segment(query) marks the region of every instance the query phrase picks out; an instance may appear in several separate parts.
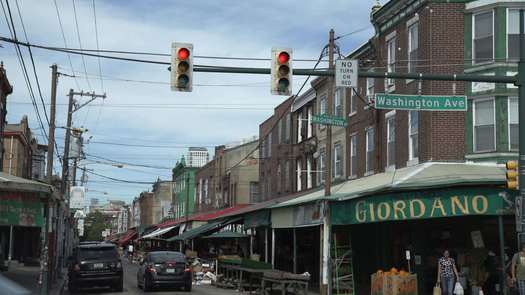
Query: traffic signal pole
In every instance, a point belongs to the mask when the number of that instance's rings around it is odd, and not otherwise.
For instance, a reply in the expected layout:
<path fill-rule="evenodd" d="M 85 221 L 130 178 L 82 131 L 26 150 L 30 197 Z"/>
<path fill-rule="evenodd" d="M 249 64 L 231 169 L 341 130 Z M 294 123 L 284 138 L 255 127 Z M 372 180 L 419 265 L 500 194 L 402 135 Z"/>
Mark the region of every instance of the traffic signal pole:
<path fill-rule="evenodd" d="M 520 44 L 520 58 L 518 64 L 518 68 L 517 83 L 519 94 L 519 157 L 518 161 L 519 165 L 518 172 L 519 170 L 519 189 L 520 197 L 523 201 L 525 198 L 525 31 L 525 10 L 520 9 L 520 38 L 519 36 Z M 525 222 L 523 206 L 521 207 L 521 229 L 525 228 Z M 525 242 L 523 239 L 519 239 L 520 249 Z"/>

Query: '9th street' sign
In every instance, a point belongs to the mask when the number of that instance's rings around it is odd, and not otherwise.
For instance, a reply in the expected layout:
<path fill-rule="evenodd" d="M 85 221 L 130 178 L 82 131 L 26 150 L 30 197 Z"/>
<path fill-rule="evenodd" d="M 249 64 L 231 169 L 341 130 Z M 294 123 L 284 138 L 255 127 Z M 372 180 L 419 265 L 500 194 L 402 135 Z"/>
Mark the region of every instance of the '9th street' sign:
<path fill-rule="evenodd" d="M 358 60 L 336 60 L 335 77 L 336 87 L 355 88 L 357 87 L 358 69 Z"/>

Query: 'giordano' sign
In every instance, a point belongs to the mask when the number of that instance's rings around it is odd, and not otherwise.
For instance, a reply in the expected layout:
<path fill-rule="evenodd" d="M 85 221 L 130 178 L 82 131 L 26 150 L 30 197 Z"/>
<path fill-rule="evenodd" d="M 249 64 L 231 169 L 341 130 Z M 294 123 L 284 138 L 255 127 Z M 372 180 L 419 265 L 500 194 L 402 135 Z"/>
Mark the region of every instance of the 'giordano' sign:
<path fill-rule="evenodd" d="M 341 202 L 332 203 L 331 215 L 333 224 L 354 224 L 387 221 L 449 217 L 471 215 L 499 215 L 513 213 L 515 195 L 507 191 L 490 189 L 484 190 L 475 189 L 469 190 L 449 190 L 396 193 L 387 195 L 373 196 Z"/>

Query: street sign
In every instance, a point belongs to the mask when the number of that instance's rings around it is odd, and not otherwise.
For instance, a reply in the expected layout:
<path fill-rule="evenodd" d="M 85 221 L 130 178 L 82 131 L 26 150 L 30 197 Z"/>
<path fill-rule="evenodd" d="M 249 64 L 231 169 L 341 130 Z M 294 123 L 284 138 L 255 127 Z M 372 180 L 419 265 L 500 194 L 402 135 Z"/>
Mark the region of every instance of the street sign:
<path fill-rule="evenodd" d="M 387 109 L 410 110 L 441 111 L 467 111 L 467 101 L 466 96 L 450 96 L 428 95 L 413 95 L 391 94 L 382 94 L 380 93 L 375 95 L 375 109 Z"/>
<path fill-rule="evenodd" d="M 355 88 L 357 87 L 358 75 L 358 60 L 343 60 L 339 59 L 341 60 L 336 60 L 335 75 L 336 87 Z"/>
<path fill-rule="evenodd" d="M 312 118 L 312 123 L 316 124 L 327 125 L 331 125 L 335 126 L 346 127 L 348 124 L 346 119 L 345 118 L 336 116 L 323 114 L 324 115 L 313 115 Z"/>

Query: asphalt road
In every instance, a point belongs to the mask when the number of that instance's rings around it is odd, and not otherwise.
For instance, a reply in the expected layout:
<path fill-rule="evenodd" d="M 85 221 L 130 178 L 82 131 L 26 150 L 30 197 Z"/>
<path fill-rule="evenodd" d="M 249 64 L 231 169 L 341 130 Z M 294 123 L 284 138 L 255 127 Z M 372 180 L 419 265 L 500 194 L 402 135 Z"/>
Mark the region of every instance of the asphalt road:
<path fill-rule="evenodd" d="M 138 266 L 130 263 L 124 260 L 123 262 L 124 272 L 124 292 L 112 292 L 111 289 L 99 288 L 101 289 L 83 289 L 74 294 L 126 294 L 124 295 L 133 294 L 145 294 L 141 289 L 137 287 L 136 274 Z M 185 292 L 179 289 L 179 290 L 157 289 L 151 292 L 148 292 L 148 294 L 160 295 L 165 294 L 187 294 L 210 295 L 240 294 L 234 290 L 230 290 L 217 288 L 209 285 L 200 285 L 198 286 L 194 285 L 192 289 L 191 293 Z M 65 294 L 71 294 L 67 289 Z"/>

